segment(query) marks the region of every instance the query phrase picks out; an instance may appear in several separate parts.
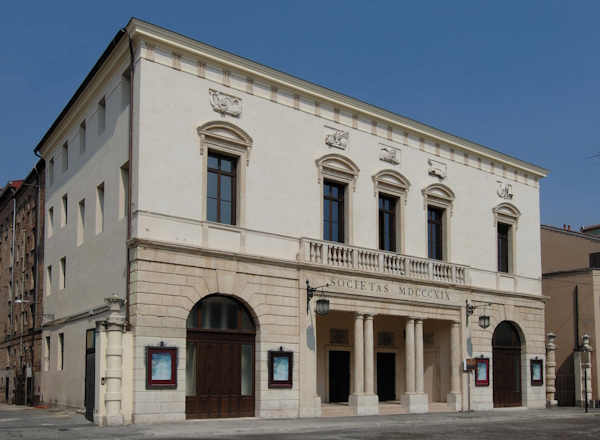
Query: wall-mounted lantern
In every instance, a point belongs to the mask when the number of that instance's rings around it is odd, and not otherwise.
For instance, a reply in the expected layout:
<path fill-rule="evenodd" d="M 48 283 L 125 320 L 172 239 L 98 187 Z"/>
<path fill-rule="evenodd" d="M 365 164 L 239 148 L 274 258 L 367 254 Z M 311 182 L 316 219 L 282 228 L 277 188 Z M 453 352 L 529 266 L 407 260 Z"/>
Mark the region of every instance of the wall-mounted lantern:
<path fill-rule="evenodd" d="M 321 293 L 321 297 L 316 301 L 316 312 L 322 316 L 326 315 L 329 311 L 329 299 L 323 298 Z M 310 301 L 313 297 L 318 288 L 329 287 L 329 284 L 317 287 L 311 287 L 307 278 L 306 282 L 307 286 L 307 315 L 310 309 Z"/>
<path fill-rule="evenodd" d="M 487 329 L 490 325 L 490 317 L 486 314 L 485 307 L 486 305 L 491 306 L 491 303 L 484 303 L 483 306 L 484 307 L 483 314 L 479 318 L 479 326 L 483 329 Z M 468 300 L 466 300 L 466 324 L 468 328 L 469 318 L 474 312 L 476 308 L 481 306 L 473 306 L 468 303 Z"/>

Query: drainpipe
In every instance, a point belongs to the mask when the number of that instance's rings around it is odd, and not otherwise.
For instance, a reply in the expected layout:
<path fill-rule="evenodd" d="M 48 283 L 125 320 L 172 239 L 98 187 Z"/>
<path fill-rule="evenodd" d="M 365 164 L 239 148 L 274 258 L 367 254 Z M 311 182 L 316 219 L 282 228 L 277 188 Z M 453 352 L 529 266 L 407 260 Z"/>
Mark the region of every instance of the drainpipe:
<path fill-rule="evenodd" d="M 16 205 L 15 190 L 11 188 L 13 199 L 13 210 L 12 233 L 12 247 L 11 258 L 12 262 L 11 279 L 10 306 L 9 339 L 9 369 L 12 369 L 12 362 L 11 362 L 13 347 L 12 349 L 13 333 L 14 305 L 14 291 L 15 287 L 14 282 L 14 273 L 16 265 L 15 258 L 15 238 L 16 216 Z M 16 378 L 17 377 L 13 377 L 13 383 Z"/>
<path fill-rule="evenodd" d="M 132 177 L 133 131 L 133 121 L 134 77 L 134 60 L 133 43 L 131 37 L 125 28 L 122 30 L 128 33 L 129 42 L 130 62 L 130 81 L 129 126 L 128 178 L 128 204 L 127 227 L 127 241 L 128 243 L 132 236 Z M 126 245 L 126 262 L 127 266 L 126 293 L 126 315 L 125 319 L 127 332 L 131 329 L 130 318 L 130 284 L 131 274 L 129 256 L 129 249 Z"/>

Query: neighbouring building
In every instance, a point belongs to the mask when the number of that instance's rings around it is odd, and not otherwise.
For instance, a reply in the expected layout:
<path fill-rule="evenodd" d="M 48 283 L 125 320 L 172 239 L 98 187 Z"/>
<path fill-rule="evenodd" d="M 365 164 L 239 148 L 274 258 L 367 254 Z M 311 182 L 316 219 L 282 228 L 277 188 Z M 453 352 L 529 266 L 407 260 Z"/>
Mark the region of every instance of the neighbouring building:
<path fill-rule="evenodd" d="M 571 230 L 570 226 L 561 228 L 541 225 L 541 234 L 543 285 L 543 294 L 549 298 L 546 304 L 546 330 L 556 334 L 556 384 L 558 404 L 562 406 L 580 406 L 585 403 L 582 370 L 582 363 L 586 362 L 587 353 L 582 354 L 581 349 L 583 342 L 581 337 L 587 334 L 590 338 L 589 345 L 595 350 L 591 352 L 591 377 L 589 381 L 592 391 L 592 400 L 599 401 L 600 378 L 597 371 L 600 358 L 597 341 L 600 337 L 600 236 Z M 582 227 L 581 231 L 597 229 L 598 225 L 589 227 Z"/>
<path fill-rule="evenodd" d="M 44 217 L 44 182 L 45 174 L 44 163 L 41 159 L 24 180 L 8 182 L 0 194 L 0 402 L 31 406 L 41 401 L 41 329 L 43 317 L 42 291 L 41 287 L 44 249 L 43 245 Z"/>
<path fill-rule="evenodd" d="M 100 424 L 168 422 L 207 417 L 319 417 L 330 402 L 348 402 L 346 411 L 359 415 L 379 413 L 379 400 L 409 412 L 426 412 L 432 407 L 483 410 L 506 406 L 545 407 L 545 388 L 537 372 L 531 376 L 531 360 L 544 361 L 544 299 L 541 293 L 539 183 L 547 170 L 133 18 L 111 43 L 36 149 L 47 162 L 44 302 L 53 320 L 43 325 L 44 366 L 42 390 L 45 403 L 86 408 L 87 416 Z M 478 368 L 476 376 L 463 371 L 464 358 Z"/>

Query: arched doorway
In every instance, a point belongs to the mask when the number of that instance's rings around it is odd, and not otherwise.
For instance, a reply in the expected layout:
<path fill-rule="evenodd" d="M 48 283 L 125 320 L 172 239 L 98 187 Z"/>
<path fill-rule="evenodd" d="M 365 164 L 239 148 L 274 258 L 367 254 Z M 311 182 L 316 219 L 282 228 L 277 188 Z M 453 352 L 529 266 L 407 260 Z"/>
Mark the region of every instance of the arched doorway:
<path fill-rule="evenodd" d="M 496 328 L 493 337 L 493 395 L 494 407 L 517 407 L 522 405 L 521 378 L 521 342 L 517 331 L 513 325 L 507 321 L 503 321 Z"/>
<path fill-rule="evenodd" d="M 186 393 L 186 418 L 253 417 L 255 406 L 254 371 L 255 327 L 249 311 L 239 302 L 229 297 L 214 295 L 205 298 L 197 303 L 191 310 L 187 320 Z"/>

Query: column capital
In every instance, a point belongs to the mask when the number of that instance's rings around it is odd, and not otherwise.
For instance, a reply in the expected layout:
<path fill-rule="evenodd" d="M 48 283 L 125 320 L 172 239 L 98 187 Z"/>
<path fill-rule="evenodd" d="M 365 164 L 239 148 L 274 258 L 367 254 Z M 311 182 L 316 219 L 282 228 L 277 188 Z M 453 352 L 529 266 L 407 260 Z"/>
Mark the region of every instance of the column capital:
<path fill-rule="evenodd" d="M 418 318 L 410 317 L 406 317 L 406 321 L 409 322 L 413 322 Z"/>
<path fill-rule="evenodd" d="M 454 327 L 456 327 L 460 325 L 460 321 L 458 320 L 452 320 L 451 322 L 451 326 Z"/>
<path fill-rule="evenodd" d="M 373 314 L 365 314 L 364 317 L 365 320 L 373 320 L 373 319 L 375 315 Z"/>
<path fill-rule="evenodd" d="M 418 318 L 414 318 L 416 324 L 417 323 L 421 323 L 425 320 L 427 319 L 422 317 L 416 317 Z"/>
<path fill-rule="evenodd" d="M 354 315 L 355 319 L 364 319 L 364 314 L 359 312 L 355 312 Z"/>

